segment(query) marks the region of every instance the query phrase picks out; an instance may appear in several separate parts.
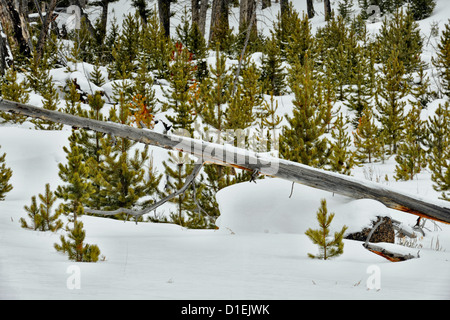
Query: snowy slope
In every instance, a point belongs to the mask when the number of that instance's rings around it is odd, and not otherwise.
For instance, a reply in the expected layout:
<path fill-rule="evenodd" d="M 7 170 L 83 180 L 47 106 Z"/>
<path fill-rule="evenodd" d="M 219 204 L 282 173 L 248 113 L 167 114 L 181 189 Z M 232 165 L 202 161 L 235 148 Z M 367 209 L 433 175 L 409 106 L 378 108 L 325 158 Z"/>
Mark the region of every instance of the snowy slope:
<path fill-rule="evenodd" d="M 389 209 L 374 200 L 356 200 L 295 184 L 291 195 L 291 182 L 269 178 L 252 183 L 246 182 L 221 190 L 217 196 L 221 212 L 217 230 L 188 230 L 176 225 L 126 222 L 87 216 L 81 217 L 86 230 L 86 242 L 98 244 L 105 259 L 97 263 L 74 263 L 53 249 L 53 244 L 58 241 L 62 231 L 56 233 L 28 231 L 20 227 L 19 218 L 27 216 L 22 206 L 30 204 L 31 196 L 44 192 L 44 183 L 50 183 L 53 189 L 60 183 L 57 164 L 66 161 L 62 146 L 68 145 L 69 127 L 61 132 L 35 131 L 24 126 L 0 126 L 0 153 L 6 152 L 7 165 L 13 169 L 12 183 L 14 188 L 0 204 L 0 299 L 450 299 L 450 225 L 427 221 L 425 235 L 412 248 L 396 245 L 396 249 L 408 252 L 420 258 L 398 263 L 392 263 L 364 249 L 360 242 L 345 240 L 344 254 L 334 260 L 322 261 L 308 259 L 307 253 L 316 253 L 317 249 L 304 234 L 306 229 L 317 226 L 315 215 L 322 198 L 327 199 L 329 211 L 337 213 L 331 227 L 339 230 L 345 223 L 351 232 L 366 226 L 378 215 L 387 215 L 410 226 L 415 224 L 417 217 Z M 368 165 L 354 170 L 355 177 L 387 184 L 391 187 L 434 200 L 439 196 L 431 187 L 430 172 L 423 172 L 413 181 L 397 182 L 393 179 L 395 162 L 391 159 L 384 163 Z M 420 22 L 424 36 L 429 34 L 430 23 L 437 20 L 441 28 L 450 16 L 450 2 L 439 0 L 433 16 Z M 121 0 L 112 6 L 120 21 L 121 14 L 130 12 L 128 0 Z M 279 98 L 281 115 L 290 111 L 292 97 L 288 95 Z M 167 151 L 152 147 L 155 165 L 160 165 L 167 155 Z M 431 38 L 424 51 L 425 59 L 431 59 L 436 38 Z M 55 80 L 62 83 L 69 75 L 55 70 L 52 74 Z M 77 79 L 84 84 L 88 84 L 84 71 L 85 65 L 78 69 Z M 280 5 L 276 4 L 264 15 L 268 20 L 275 16 Z M 314 28 L 324 24 L 320 14 L 311 21 Z M 73 280 L 78 274 L 81 286 L 73 288 Z M 294 1 L 294 5 L 301 10 L 306 1 Z M 32 103 L 39 104 L 41 99 L 32 95 Z M 322 3 L 315 3 L 317 12 L 322 11 Z M 110 83 L 103 87 L 107 90 L 111 87 Z M 435 248 L 438 240 L 441 250 Z M 371 26 L 375 29 L 380 25 L 376 23 Z"/>

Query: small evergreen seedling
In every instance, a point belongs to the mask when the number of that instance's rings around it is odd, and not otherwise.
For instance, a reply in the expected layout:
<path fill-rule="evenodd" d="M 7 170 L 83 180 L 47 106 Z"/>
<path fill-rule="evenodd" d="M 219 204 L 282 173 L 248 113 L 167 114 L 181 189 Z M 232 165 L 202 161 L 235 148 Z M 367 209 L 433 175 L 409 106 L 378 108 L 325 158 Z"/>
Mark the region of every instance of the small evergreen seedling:
<path fill-rule="evenodd" d="M 321 199 L 321 205 L 317 213 L 317 219 L 319 223 L 320 229 L 314 230 L 310 228 L 304 233 L 311 239 L 313 243 L 319 245 L 319 254 L 315 255 L 308 253 L 309 258 L 328 260 L 327 259 L 341 255 L 343 252 L 344 243 L 343 242 L 343 236 L 348 227 L 344 225 L 340 232 L 335 232 L 334 239 L 329 239 L 329 234 L 330 230 L 329 227 L 334 217 L 334 213 L 328 214 L 327 204 L 325 199 Z"/>
<path fill-rule="evenodd" d="M 24 229 L 25 228 L 42 231 L 56 231 L 60 229 L 63 225 L 62 221 L 58 219 L 60 212 L 52 213 L 52 209 L 53 205 L 57 198 L 51 190 L 49 184 L 46 184 L 45 189 L 45 193 L 38 196 L 41 202 L 39 206 L 37 205 L 36 196 L 31 197 L 32 202 L 30 206 L 24 206 L 25 211 L 27 211 L 28 215 L 31 219 L 32 223 L 30 226 L 23 217 L 20 219 L 21 225 Z"/>
<path fill-rule="evenodd" d="M 85 236 L 85 232 L 83 229 L 83 223 L 79 221 L 75 221 L 73 229 L 69 229 L 69 239 L 67 239 L 62 235 L 60 238 L 62 244 L 54 244 L 55 249 L 60 252 L 67 253 L 70 260 L 78 262 L 97 262 L 99 258 L 100 254 L 100 250 L 98 246 L 84 243 Z"/>
<path fill-rule="evenodd" d="M 5 165 L 5 159 L 6 155 L 5 153 L 2 155 L 0 155 L 0 201 L 4 200 L 5 198 L 6 193 L 13 189 L 12 185 L 8 183 L 12 175 L 12 170 Z"/>

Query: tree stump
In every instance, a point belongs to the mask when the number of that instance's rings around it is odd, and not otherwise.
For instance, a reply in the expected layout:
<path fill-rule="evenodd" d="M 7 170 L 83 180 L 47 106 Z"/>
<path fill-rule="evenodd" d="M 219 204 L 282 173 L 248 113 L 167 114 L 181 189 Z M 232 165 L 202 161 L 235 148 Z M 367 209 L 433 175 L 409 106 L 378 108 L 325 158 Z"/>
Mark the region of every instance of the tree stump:
<path fill-rule="evenodd" d="M 368 242 L 374 243 L 381 242 L 394 243 L 395 239 L 395 232 L 394 227 L 392 221 L 390 217 L 382 217 L 378 216 L 376 221 L 372 221 L 372 228 L 364 228 L 362 231 L 349 234 L 345 237 L 346 239 L 362 241 L 366 241 L 369 234 L 375 225 L 383 218 L 383 222 L 376 228 Z"/>

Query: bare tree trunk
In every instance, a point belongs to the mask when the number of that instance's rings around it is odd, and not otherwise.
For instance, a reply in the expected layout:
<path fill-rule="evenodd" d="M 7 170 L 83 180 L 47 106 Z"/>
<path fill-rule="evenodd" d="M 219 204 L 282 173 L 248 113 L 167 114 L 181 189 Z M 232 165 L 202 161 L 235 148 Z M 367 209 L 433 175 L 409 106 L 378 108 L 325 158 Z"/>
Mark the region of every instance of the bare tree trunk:
<path fill-rule="evenodd" d="M 35 60 L 36 58 L 39 62 L 41 58 L 45 47 L 49 29 L 51 23 L 53 19 L 53 13 L 56 7 L 57 3 L 58 0 L 52 0 L 47 8 L 46 14 L 42 27 L 36 49 L 36 53 Z"/>
<path fill-rule="evenodd" d="M 315 12 L 313 4 L 313 0 L 306 0 L 307 4 L 307 14 L 309 19 L 313 18 L 315 16 Z"/>
<path fill-rule="evenodd" d="M 13 52 L 19 52 L 26 56 L 30 56 L 32 48 L 32 44 L 25 16 L 21 10 L 21 6 L 19 0 L 0 0 L 0 21 L 4 31 L 7 36 L 8 44 Z"/>
<path fill-rule="evenodd" d="M 165 34 L 166 37 L 170 37 L 170 6 L 171 0 L 158 0 L 158 6 L 160 22 L 164 30 Z"/>
<path fill-rule="evenodd" d="M 80 8 L 80 13 L 82 18 L 84 18 L 84 22 L 86 23 L 88 31 L 89 31 L 90 35 L 94 38 L 96 37 L 96 34 L 95 29 L 92 24 L 88 16 L 84 10 L 85 5 L 85 1 L 81 0 L 72 0 L 75 2 L 72 2 Z"/>
<path fill-rule="evenodd" d="M 9 55 L 9 50 L 6 37 L 2 35 L 4 34 L 0 34 L 0 76 L 4 76 L 6 71 L 9 67 L 10 66 L 11 58 Z M 0 31 L 2 30 L 1 25 L 1 21 L 0 24 Z"/>
<path fill-rule="evenodd" d="M 211 23 L 209 39 L 210 43 L 217 40 L 220 42 L 221 38 L 223 38 L 224 34 L 228 32 L 229 28 L 229 24 L 228 1 L 230 0 L 213 0 L 211 16 Z"/>
<path fill-rule="evenodd" d="M 389 208 L 446 223 L 450 223 L 450 204 L 445 201 L 428 201 L 390 187 L 373 182 L 310 167 L 302 164 L 273 157 L 269 157 L 243 149 L 174 135 L 161 134 L 150 130 L 144 130 L 118 124 L 85 118 L 24 104 L 0 100 L 0 111 L 8 112 L 77 127 L 82 129 L 91 130 L 167 149 L 189 153 L 199 158 L 199 163 L 207 162 L 226 165 L 251 171 L 255 174 L 264 174 L 313 187 L 356 199 L 373 199 L 379 201 Z"/>
<path fill-rule="evenodd" d="M 264 9 L 270 7 L 271 7 L 271 0 L 262 0 L 262 9 Z"/>
<path fill-rule="evenodd" d="M 191 0 L 191 4 L 192 20 L 191 22 L 193 27 L 194 23 L 195 24 L 199 25 L 200 15 L 200 0 Z"/>
<path fill-rule="evenodd" d="M 240 32 L 243 32 L 243 30 L 247 30 L 251 22 L 256 12 L 256 1 L 254 0 L 241 0 L 240 3 L 240 13 L 239 28 Z M 251 29 L 250 28 L 250 33 L 255 36 L 256 36 L 257 32 L 257 27 L 255 22 L 254 22 Z"/>
<path fill-rule="evenodd" d="M 198 25 L 201 33 L 204 37 L 205 35 L 206 21 L 206 17 L 207 13 L 209 0 L 201 0 L 200 8 L 199 19 Z"/>
<path fill-rule="evenodd" d="M 328 21 L 331 17 L 331 5 L 330 0 L 324 0 L 324 9 L 325 17 L 325 21 Z"/>

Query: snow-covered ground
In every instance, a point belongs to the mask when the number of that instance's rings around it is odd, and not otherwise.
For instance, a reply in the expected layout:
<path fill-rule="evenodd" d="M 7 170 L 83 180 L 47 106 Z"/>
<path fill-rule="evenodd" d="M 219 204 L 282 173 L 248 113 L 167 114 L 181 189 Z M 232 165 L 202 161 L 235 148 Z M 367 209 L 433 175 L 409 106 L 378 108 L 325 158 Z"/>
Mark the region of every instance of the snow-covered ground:
<path fill-rule="evenodd" d="M 62 146 L 68 145 L 69 128 L 56 132 L 37 131 L 27 127 L 2 125 L 0 129 L 0 154 L 7 152 L 6 163 L 13 171 L 11 182 L 14 188 L 0 204 L 0 299 L 246 299 L 446 299 L 450 299 L 450 225 L 426 221 L 425 237 L 419 237 L 413 247 L 395 245 L 396 250 L 408 252 L 420 258 L 393 263 L 364 249 L 361 242 L 345 240 L 344 254 L 332 260 L 322 261 L 309 259 L 307 253 L 316 253 L 317 249 L 304 233 L 308 228 L 317 228 L 315 215 L 322 198 L 326 198 L 329 211 L 337 213 L 331 227 L 339 230 L 344 224 L 349 227 L 348 232 L 357 231 L 366 226 L 378 215 L 387 215 L 409 226 L 414 225 L 417 217 L 389 209 L 375 200 L 356 200 L 296 184 L 291 194 L 291 182 L 268 178 L 253 183 L 245 182 L 221 190 L 217 196 L 221 213 L 217 230 L 189 230 L 173 224 L 136 223 L 86 216 L 81 217 L 86 230 L 86 242 L 98 244 L 105 259 L 97 263 L 73 263 L 53 248 L 63 231 L 53 233 L 26 230 L 20 227 L 19 219 L 27 216 L 23 205 L 29 205 L 32 196 L 43 192 L 45 183 L 50 183 L 53 190 L 61 183 L 58 174 L 58 163 L 66 161 Z M 424 171 L 413 181 L 397 182 L 393 179 L 395 162 L 392 158 L 387 161 L 356 168 L 353 174 L 356 178 L 377 181 L 406 192 L 434 200 L 439 196 L 432 188 L 429 172 Z M 450 6 L 446 0 L 439 0 L 433 16 L 420 22 L 424 35 L 429 34 L 430 21 L 438 21 L 441 28 L 450 16 Z M 292 96 L 280 97 L 280 113 L 290 112 Z M 151 147 L 156 166 L 166 157 L 167 151 Z M 116 11 L 125 12 L 127 1 L 121 0 L 113 5 Z M 55 80 L 63 82 L 68 75 L 56 70 L 52 74 Z M 432 56 L 433 39 L 424 51 L 424 55 Z M 311 21 L 315 27 L 324 23 L 321 15 Z M 39 98 L 32 94 L 31 103 L 39 104 Z M 77 78 L 82 82 L 84 72 L 81 67 Z M 321 12 L 322 3 L 316 3 L 316 11 Z"/>

